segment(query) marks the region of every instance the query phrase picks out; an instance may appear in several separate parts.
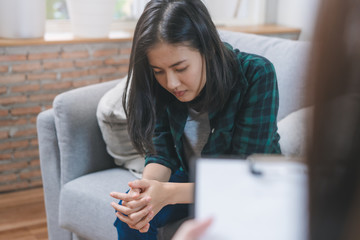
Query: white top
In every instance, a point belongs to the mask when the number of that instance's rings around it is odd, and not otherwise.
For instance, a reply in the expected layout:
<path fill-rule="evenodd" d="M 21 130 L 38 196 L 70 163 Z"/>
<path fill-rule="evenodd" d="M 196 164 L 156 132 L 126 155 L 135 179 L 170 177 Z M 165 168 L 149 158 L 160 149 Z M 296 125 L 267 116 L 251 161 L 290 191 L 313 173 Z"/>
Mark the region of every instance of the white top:
<path fill-rule="evenodd" d="M 189 115 L 185 126 L 184 133 L 184 147 L 186 159 L 188 159 L 194 156 L 200 156 L 202 150 L 206 144 L 210 133 L 210 125 L 209 121 L 208 112 L 202 113 L 201 114 L 193 109 L 189 107 Z"/>

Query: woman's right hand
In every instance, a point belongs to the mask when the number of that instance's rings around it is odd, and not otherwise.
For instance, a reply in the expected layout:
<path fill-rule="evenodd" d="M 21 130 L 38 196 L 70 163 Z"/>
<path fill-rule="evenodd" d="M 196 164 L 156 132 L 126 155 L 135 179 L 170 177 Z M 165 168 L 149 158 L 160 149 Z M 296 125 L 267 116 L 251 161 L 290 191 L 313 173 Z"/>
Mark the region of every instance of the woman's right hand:
<path fill-rule="evenodd" d="M 152 210 L 148 205 L 151 199 L 147 197 L 140 197 L 141 189 L 137 189 L 131 188 L 129 192 L 127 193 L 114 192 L 110 193 L 111 196 L 119 200 L 123 200 L 121 205 L 114 202 L 111 203 L 112 207 L 117 211 L 116 215 L 122 222 L 126 216 L 127 222 L 130 228 L 136 229 L 142 232 L 147 232 L 150 226 L 149 221 L 153 218 L 154 214 Z"/>
<path fill-rule="evenodd" d="M 116 199 L 123 200 L 122 205 L 113 202 L 112 205 L 118 212 L 116 213 L 118 218 L 129 225 L 130 228 L 137 229 L 141 232 L 147 232 L 150 226 L 149 221 L 155 216 L 155 212 L 152 206 L 149 205 L 151 201 L 151 197 L 145 194 L 140 195 L 145 189 L 140 187 L 132 186 L 131 187 L 132 183 L 130 181 L 129 185 L 131 189 L 128 194 L 124 193 L 112 192 L 114 193 L 109 194 Z M 143 174 L 143 179 L 154 180 L 161 182 L 168 182 L 170 178 L 171 173 L 170 169 L 160 164 L 154 163 L 150 163 L 145 166 Z M 126 223 L 131 219 L 131 224 Z M 140 229 L 139 226 L 143 226 Z"/>

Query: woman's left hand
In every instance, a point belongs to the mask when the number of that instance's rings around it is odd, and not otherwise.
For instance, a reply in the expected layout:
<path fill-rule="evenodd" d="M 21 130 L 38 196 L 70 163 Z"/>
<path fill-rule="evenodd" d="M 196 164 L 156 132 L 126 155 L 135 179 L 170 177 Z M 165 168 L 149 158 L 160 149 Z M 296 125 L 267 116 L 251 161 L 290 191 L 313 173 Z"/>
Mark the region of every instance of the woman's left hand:
<path fill-rule="evenodd" d="M 149 180 L 143 179 L 141 180 L 136 180 L 129 183 L 130 189 L 139 189 L 140 194 L 135 199 L 131 199 L 130 197 L 123 194 L 112 194 L 113 197 L 124 201 L 123 205 L 115 204 L 113 202 L 112 206 L 119 212 L 115 215 L 122 221 L 129 225 L 131 228 L 139 230 L 141 232 L 147 232 L 149 228 L 149 223 L 153 218 L 162 208 L 168 204 L 168 197 L 167 191 L 164 189 L 165 183 L 154 180 Z"/>

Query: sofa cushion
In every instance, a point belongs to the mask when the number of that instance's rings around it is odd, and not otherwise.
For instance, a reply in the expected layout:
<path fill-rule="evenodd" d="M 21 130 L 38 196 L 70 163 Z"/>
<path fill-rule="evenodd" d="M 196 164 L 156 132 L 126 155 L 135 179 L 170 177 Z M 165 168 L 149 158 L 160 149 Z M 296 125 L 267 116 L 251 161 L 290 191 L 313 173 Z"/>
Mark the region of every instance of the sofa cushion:
<path fill-rule="evenodd" d="M 145 162 L 144 157 L 137 153 L 130 140 L 127 129 L 127 122 L 122 103 L 122 99 L 126 84 L 126 77 L 124 77 L 116 86 L 108 91 L 101 99 L 98 105 L 96 114 L 99 126 L 106 145 L 107 152 L 114 158 L 115 164 L 131 171 L 135 175 L 140 178 L 144 167 Z"/>
<path fill-rule="evenodd" d="M 278 123 L 278 132 L 281 137 L 279 142 L 281 147 L 282 153 L 285 155 L 306 156 L 306 147 L 310 139 L 309 134 L 309 129 L 311 128 L 311 124 L 313 116 L 314 106 L 303 108 L 294 112 L 290 114 L 280 121 Z"/>
<path fill-rule="evenodd" d="M 135 176 L 128 171 L 120 168 L 115 168 L 89 174 L 78 178 L 65 184 L 62 189 L 60 198 L 59 215 L 59 220 L 60 226 L 78 235 L 87 239 L 95 239 L 110 240 L 117 239 L 117 235 L 116 228 L 112 225 L 116 218 L 114 209 L 109 205 L 113 201 L 117 202 L 118 200 L 109 196 L 110 192 L 115 191 L 124 192 L 128 190 L 128 182 L 134 180 Z"/>
<path fill-rule="evenodd" d="M 59 220 L 60 226 L 76 234 L 79 239 L 91 239 L 112 240 L 117 239 L 117 232 L 113 224 L 116 218 L 115 211 L 110 204 L 112 201 L 117 202 L 119 201 L 109 196 L 111 191 L 126 192 L 129 188 L 127 183 L 137 178 L 133 174 L 126 170 L 121 168 L 114 168 L 89 174 L 71 181 L 64 185 L 61 192 L 59 208 Z M 178 228 L 186 219 L 182 219 L 169 224 L 159 229 L 158 240 L 164 240 L 171 239 Z"/>

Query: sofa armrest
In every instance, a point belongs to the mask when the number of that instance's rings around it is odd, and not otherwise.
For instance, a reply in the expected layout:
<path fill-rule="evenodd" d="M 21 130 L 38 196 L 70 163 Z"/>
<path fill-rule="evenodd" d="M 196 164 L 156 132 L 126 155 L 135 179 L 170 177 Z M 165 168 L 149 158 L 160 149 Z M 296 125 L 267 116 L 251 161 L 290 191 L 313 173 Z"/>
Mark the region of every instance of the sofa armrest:
<path fill-rule="evenodd" d="M 59 202 L 61 185 L 60 187 L 60 158 L 55 126 L 54 119 L 54 113 L 53 108 L 40 113 L 37 118 L 37 130 L 39 145 L 40 164 L 41 166 L 44 195 L 46 211 L 48 233 L 49 239 L 56 240 L 71 240 L 71 233 L 68 231 L 59 227 Z"/>
<path fill-rule="evenodd" d="M 97 122 L 96 113 L 97 106 L 99 101 L 104 94 L 119 82 L 116 80 L 110 82 L 102 83 L 84 87 L 65 92 L 57 96 L 54 101 L 53 105 L 55 116 L 55 123 L 60 152 L 61 184 L 62 185 L 76 178 L 84 175 L 93 172 L 110 168 L 115 167 L 114 161 L 107 153 L 105 144 Z"/>

